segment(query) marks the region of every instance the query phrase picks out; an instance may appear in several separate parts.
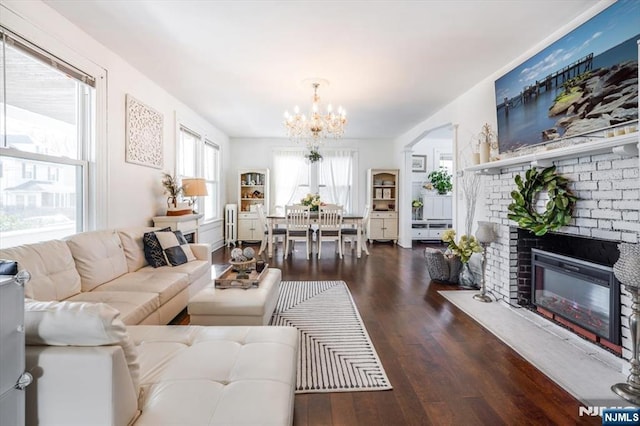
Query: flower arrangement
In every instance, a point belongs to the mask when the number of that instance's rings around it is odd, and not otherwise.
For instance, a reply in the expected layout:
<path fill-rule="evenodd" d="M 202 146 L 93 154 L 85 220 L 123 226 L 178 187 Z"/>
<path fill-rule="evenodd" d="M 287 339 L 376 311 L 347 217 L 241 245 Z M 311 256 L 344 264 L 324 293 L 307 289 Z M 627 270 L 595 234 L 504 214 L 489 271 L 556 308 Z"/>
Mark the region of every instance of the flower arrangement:
<path fill-rule="evenodd" d="M 417 209 L 423 207 L 423 203 L 422 200 L 418 199 L 414 199 L 412 202 L 412 207 Z"/>
<path fill-rule="evenodd" d="M 303 198 L 302 198 L 300 202 L 302 205 L 309 206 L 311 211 L 318 211 L 320 206 L 325 204 L 321 201 L 319 194 L 313 194 L 309 193 Z"/>
<path fill-rule="evenodd" d="M 481 247 L 474 236 L 462 235 L 456 244 L 455 239 L 456 234 L 455 230 L 450 229 L 443 232 L 441 239 L 444 242 L 448 243 L 448 248 L 450 252 L 459 257 L 462 263 L 468 263 L 473 253 L 478 253 L 482 251 Z"/>
<path fill-rule="evenodd" d="M 427 177 L 433 188 L 441 195 L 446 194 L 452 190 L 452 176 L 445 167 L 440 167 L 439 169 L 431 172 Z"/>

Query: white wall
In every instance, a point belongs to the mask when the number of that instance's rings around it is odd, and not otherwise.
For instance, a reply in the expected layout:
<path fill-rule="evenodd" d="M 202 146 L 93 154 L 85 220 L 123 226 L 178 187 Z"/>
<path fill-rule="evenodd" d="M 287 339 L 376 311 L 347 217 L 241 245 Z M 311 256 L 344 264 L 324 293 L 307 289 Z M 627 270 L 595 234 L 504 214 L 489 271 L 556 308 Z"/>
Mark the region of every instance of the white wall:
<path fill-rule="evenodd" d="M 470 156 L 473 151 L 472 146 L 481 130 L 482 124 L 489 123 L 493 129 L 497 129 L 497 122 L 494 81 L 513 68 L 580 25 L 610 5 L 612 1 L 607 0 L 599 3 L 585 13 L 564 26 L 508 64 L 483 80 L 462 95 L 416 126 L 394 140 L 396 156 L 400 158 L 408 145 L 412 143 L 426 131 L 451 123 L 458 126 L 457 131 L 457 142 L 453 142 L 457 147 L 456 159 L 457 170 L 463 170 L 466 165 L 470 165 Z M 455 229 L 464 229 L 465 205 L 459 182 L 459 176 L 454 176 L 454 192 L 457 202 L 453 224 Z M 481 190 L 479 194 L 475 220 L 484 220 L 487 216 L 486 196 Z"/>
<path fill-rule="evenodd" d="M 427 180 L 428 174 L 439 168 L 439 155 L 443 153 L 452 153 L 453 148 L 452 139 L 434 139 L 427 137 L 413 146 L 413 155 L 427 155 L 426 172 L 411 172 L 411 182 L 423 182 Z"/>
<path fill-rule="evenodd" d="M 237 203 L 237 192 L 238 170 L 249 168 L 266 168 L 273 169 L 273 148 L 293 148 L 297 147 L 304 148 L 304 145 L 298 145 L 285 138 L 274 138 L 270 139 L 253 138 L 249 139 L 231 139 L 231 156 L 229 162 L 229 172 L 226 184 L 229 202 Z M 358 154 L 357 179 L 356 183 L 357 187 L 352 190 L 355 195 L 354 202 L 354 208 L 357 212 L 362 211 L 366 202 L 367 174 L 367 168 L 398 168 L 393 162 L 393 142 L 389 140 L 378 139 L 370 140 L 344 139 L 339 141 L 330 141 L 326 143 L 325 147 L 348 148 L 356 150 Z M 271 198 L 272 202 L 274 198 L 272 194 Z M 322 153 L 322 146 L 319 151 Z"/>
<path fill-rule="evenodd" d="M 99 43 L 45 4 L 39 1 L 19 1 L 7 0 L 0 5 L 0 19 L 3 24 L 16 33 L 23 36 L 53 54 L 73 64 L 80 62 L 94 68 L 103 70 L 106 82 L 101 82 L 107 94 L 103 104 L 104 110 L 98 112 L 104 126 L 98 136 L 98 148 L 96 162 L 103 167 L 101 183 L 98 187 L 99 213 L 96 228 L 106 228 L 151 225 L 151 217 L 166 214 L 166 200 L 161 183 L 161 171 L 175 172 L 176 114 L 197 124 L 209 137 L 220 145 L 222 155 L 223 177 L 227 175 L 226 165 L 229 157 L 229 142 L 227 136 L 205 121 L 167 91 L 153 82 L 115 53 Z M 162 114 L 164 118 L 163 134 L 164 166 L 161 170 L 125 162 L 125 94 L 129 94 Z M 222 236 L 213 233 L 208 236 L 209 241 L 222 240 Z M 222 204 L 226 203 L 226 195 L 222 187 Z"/>

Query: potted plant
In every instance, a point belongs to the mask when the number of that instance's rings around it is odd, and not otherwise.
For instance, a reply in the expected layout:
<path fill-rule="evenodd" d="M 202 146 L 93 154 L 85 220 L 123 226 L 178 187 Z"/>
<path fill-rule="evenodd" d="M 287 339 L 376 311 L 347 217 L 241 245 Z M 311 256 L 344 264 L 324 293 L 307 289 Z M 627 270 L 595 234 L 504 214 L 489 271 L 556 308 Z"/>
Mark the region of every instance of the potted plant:
<path fill-rule="evenodd" d="M 322 156 L 317 149 L 310 149 L 309 153 L 304 157 L 311 163 L 315 163 L 313 162 L 321 161 L 323 157 Z"/>
<path fill-rule="evenodd" d="M 164 172 L 163 175 L 162 184 L 165 189 L 165 194 L 169 194 L 167 201 L 168 207 L 177 207 L 178 197 L 183 191 L 183 187 L 179 185 L 177 179 L 169 173 Z"/>
<path fill-rule="evenodd" d="M 420 217 L 420 210 L 423 206 L 423 203 L 421 199 L 415 199 L 413 200 L 412 201 L 412 205 L 413 219 L 417 221 Z"/>
<path fill-rule="evenodd" d="M 427 177 L 433 188 L 441 195 L 449 193 L 452 189 L 452 176 L 445 167 L 440 167 L 439 169 L 431 172 Z"/>

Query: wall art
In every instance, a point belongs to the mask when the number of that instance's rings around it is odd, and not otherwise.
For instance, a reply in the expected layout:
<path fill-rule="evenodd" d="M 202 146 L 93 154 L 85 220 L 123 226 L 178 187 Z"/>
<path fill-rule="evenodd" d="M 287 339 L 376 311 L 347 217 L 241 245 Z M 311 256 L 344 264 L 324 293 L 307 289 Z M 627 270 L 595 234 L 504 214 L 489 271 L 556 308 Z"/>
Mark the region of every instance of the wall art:
<path fill-rule="evenodd" d="M 640 37 L 640 3 L 636 0 L 620 0 L 495 81 L 499 152 L 512 152 L 522 148 L 613 128 L 638 119 L 638 50 L 637 41 Z"/>
<path fill-rule="evenodd" d="M 426 155 L 413 155 L 412 158 L 412 172 L 426 172 L 426 159 L 427 159 Z"/>
<path fill-rule="evenodd" d="M 126 150 L 125 161 L 131 163 L 156 168 L 163 168 L 163 115 L 144 104 L 128 94 L 126 96 Z"/>

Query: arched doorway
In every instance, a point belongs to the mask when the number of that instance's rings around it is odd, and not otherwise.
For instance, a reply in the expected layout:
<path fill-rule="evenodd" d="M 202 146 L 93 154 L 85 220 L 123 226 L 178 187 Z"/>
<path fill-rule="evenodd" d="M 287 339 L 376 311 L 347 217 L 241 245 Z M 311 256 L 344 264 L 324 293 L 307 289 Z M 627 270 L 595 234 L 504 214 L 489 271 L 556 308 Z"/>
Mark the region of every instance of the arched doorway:
<path fill-rule="evenodd" d="M 457 173 L 456 155 L 457 143 L 457 125 L 448 123 L 424 131 L 404 147 L 403 153 L 404 155 L 400 179 L 401 191 L 401 201 L 399 223 L 400 234 L 399 239 L 399 245 L 406 248 L 411 248 L 413 240 L 414 211 L 411 206 L 422 185 L 427 179 L 428 174 L 442 165 L 446 166 L 451 172 L 453 176 L 453 190 L 450 198 L 451 206 L 450 210 L 451 214 L 450 223 L 456 227 Z"/>

